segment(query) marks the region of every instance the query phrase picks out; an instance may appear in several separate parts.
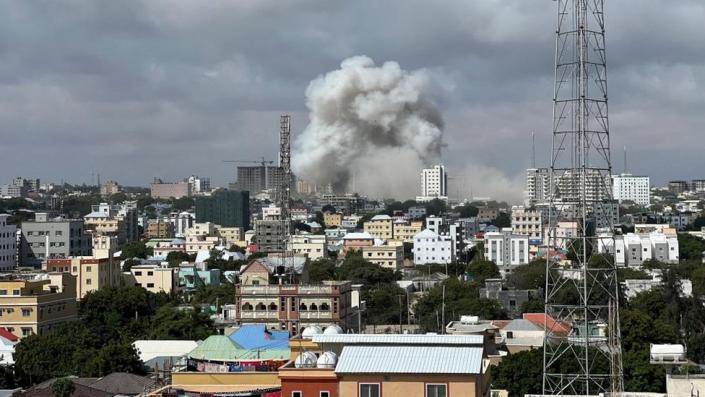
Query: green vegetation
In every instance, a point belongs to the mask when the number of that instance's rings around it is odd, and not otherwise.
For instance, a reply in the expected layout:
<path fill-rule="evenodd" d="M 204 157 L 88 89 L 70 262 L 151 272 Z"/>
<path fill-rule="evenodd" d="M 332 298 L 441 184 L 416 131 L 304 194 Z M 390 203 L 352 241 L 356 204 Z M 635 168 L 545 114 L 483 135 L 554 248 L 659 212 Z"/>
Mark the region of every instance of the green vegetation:
<path fill-rule="evenodd" d="M 141 241 L 136 242 L 129 242 L 125 244 L 121 247 L 121 254 L 120 258 L 123 260 L 127 259 L 140 258 L 145 259 L 149 256 L 153 255 L 153 249 L 146 246 L 145 242 Z"/>
<path fill-rule="evenodd" d="M 124 287 L 120 288 L 108 288 L 87 294 L 80 303 L 78 320 L 65 323 L 41 335 L 33 335 L 24 339 L 16 346 L 15 361 L 16 378 L 19 384 L 25 386 L 38 383 L 51 378 L 73 375 L 87 377 L 99 377 L 117 371 L 143 374 L 143 367 L 132 344 L 135 340 L 152 338 L 169 339 L 198 339 L 212 334 L 214 330 L 208 316 L 196 310 L 181 311 L 175 307 L 176 299 L 165 294 L 152 294 L 140 287 Z"/>
<path fill-rule="evenodd" d="M 680 258 L 682 260 L 702 260 L 702 255 L 705 250 L 705 240 L 689 234 L 679 233 L 678 238 Z"/>

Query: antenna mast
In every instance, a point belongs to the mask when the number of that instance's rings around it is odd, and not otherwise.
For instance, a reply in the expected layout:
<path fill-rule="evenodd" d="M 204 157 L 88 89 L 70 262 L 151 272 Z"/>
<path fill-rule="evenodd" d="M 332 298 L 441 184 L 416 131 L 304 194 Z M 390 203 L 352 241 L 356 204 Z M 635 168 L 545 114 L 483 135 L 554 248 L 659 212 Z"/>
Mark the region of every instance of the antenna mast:
<path fill-rule="evenodd" d="M 613 220 L 617 210 L 612 199 L 610 147 L 605 42 L 604 0 L 557 0 L 558 9 L 556 34 L 553 121 L 553 137 L 549 191 L 549 237 L 546 243 L 546 281 L 543 390 L 543 395 L 597 395 L 601 393 L 620 395 L 623 390 L 623 380 L 619 316 L 617 272 L 612 255 L 597 255 L 598 247 L 614 247 Z M 558 221 L 574 230 L 575 235 L 570 238 L 557 236 Z M 562 267 L 552 252 L 566 251 L 570 264 Z"/>

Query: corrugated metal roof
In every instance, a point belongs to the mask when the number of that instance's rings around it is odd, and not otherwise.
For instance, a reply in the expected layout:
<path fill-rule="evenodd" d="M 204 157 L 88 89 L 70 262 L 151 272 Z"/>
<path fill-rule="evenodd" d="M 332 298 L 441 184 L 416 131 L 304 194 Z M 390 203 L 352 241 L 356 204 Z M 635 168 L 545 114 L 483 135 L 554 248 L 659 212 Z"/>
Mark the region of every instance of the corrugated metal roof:
<path fill-rule="evenodd" d="M 417 346 L 344 346 L 335 370 L 335 374 L 393 374 L 397 373 L 410 374 L 479 374 L 482 370 L 482 359 L 483 349 L 479 347 Z"/>
<path fill-rule="evenodd" d="M 479 335 L 426 335 L 404 334 L 347 334 L 331 335 L 322 334 L 313 336 L 313 342 L 318 343 L 360 344 L 413 345 L 483 345 L 483 336 Z"/>
<path fill-rule="evenodd" d="M 509 331 L 543 331 L 542 327 L 539 327 L 532 322 L 528 320 L 524 319 L 514 319 L 507 324 L 502 330 Z"/>

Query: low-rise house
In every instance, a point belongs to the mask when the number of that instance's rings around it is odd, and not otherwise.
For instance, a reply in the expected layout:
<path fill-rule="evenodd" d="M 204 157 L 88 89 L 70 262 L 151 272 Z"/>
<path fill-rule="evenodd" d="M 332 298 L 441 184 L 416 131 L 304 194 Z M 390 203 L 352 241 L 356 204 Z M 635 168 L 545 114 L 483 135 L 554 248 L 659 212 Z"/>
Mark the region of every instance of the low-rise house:
<path fill-rule="evenodd" d="M 541 289 L 531 290 L 520 290 L 504 288 L 504 280 L 500 278 L 501 279 L 486 279 L 484 288 L 480 288 L 479 297 L 497 300 L 508 312 L 511 317 L 520 313 L 521 305 L 533 297 L 536 298 L 543 298 L 543 292 Z"/>
<path fill-rule="evenodd" d="M 347 233 L 343 238 L 343 254 L 347 254 L 347 252 L 352 251 L 360 251 L 364 247 L 374 246 L 375 239 L 370 233 L 366 232 L 358 232 L 356 233 Z"/>
<path fill-rule="evenodd" d="M 362 255 L 364 259 L 384 268 L 390 269 L 396 271 L 402 267 L 404 260 L 404 247 L 400 244 L 394 244 L 386 243 L 388 244 L 376 245 L 362 248 Z"/>
<path fill-rule="evenodd" d="M 325 258 L 327 257 L 327 240 L 325 235 L 303 234 L 291 235 L 291 250 L 296 254 L 306 255 L 311 260 L 315 260 Z"/>

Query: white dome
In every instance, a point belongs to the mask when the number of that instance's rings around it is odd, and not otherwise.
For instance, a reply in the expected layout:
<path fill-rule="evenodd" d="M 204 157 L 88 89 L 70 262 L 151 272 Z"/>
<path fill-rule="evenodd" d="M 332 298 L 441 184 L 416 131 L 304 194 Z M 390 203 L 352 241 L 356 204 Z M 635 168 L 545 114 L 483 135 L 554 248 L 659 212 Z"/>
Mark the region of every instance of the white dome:
<path fill-rule="evenodd" d="M 335 324 L 330 324 L 332 325 L 327 326 L 324 331 L 323 334 L 328 335 L 333 335 L 342 334 L 343 332 L 342 328 L 339 326 Z"/>
<path fill-rule="evenodd" d="M 317 368 L 335 368 L 337 361 L 337 355 L 331 351 L 327 351 L 320 356 L 317 361 Z"/>
<path fill-rule="evenodd" d="M 312 368 L 316 367 L 317 359 L 316 355 L 312 352 L 304 351 L 296 358 L 295 363 L 295 368 Z"/>
<path fill-rule="evenodd" d="M 304 338 L 311 338 L 315 335 L 319 335 L 323 332 L 319 326 L 313 325 L 314 326 L 306 327 L 300 335 Z"/>

